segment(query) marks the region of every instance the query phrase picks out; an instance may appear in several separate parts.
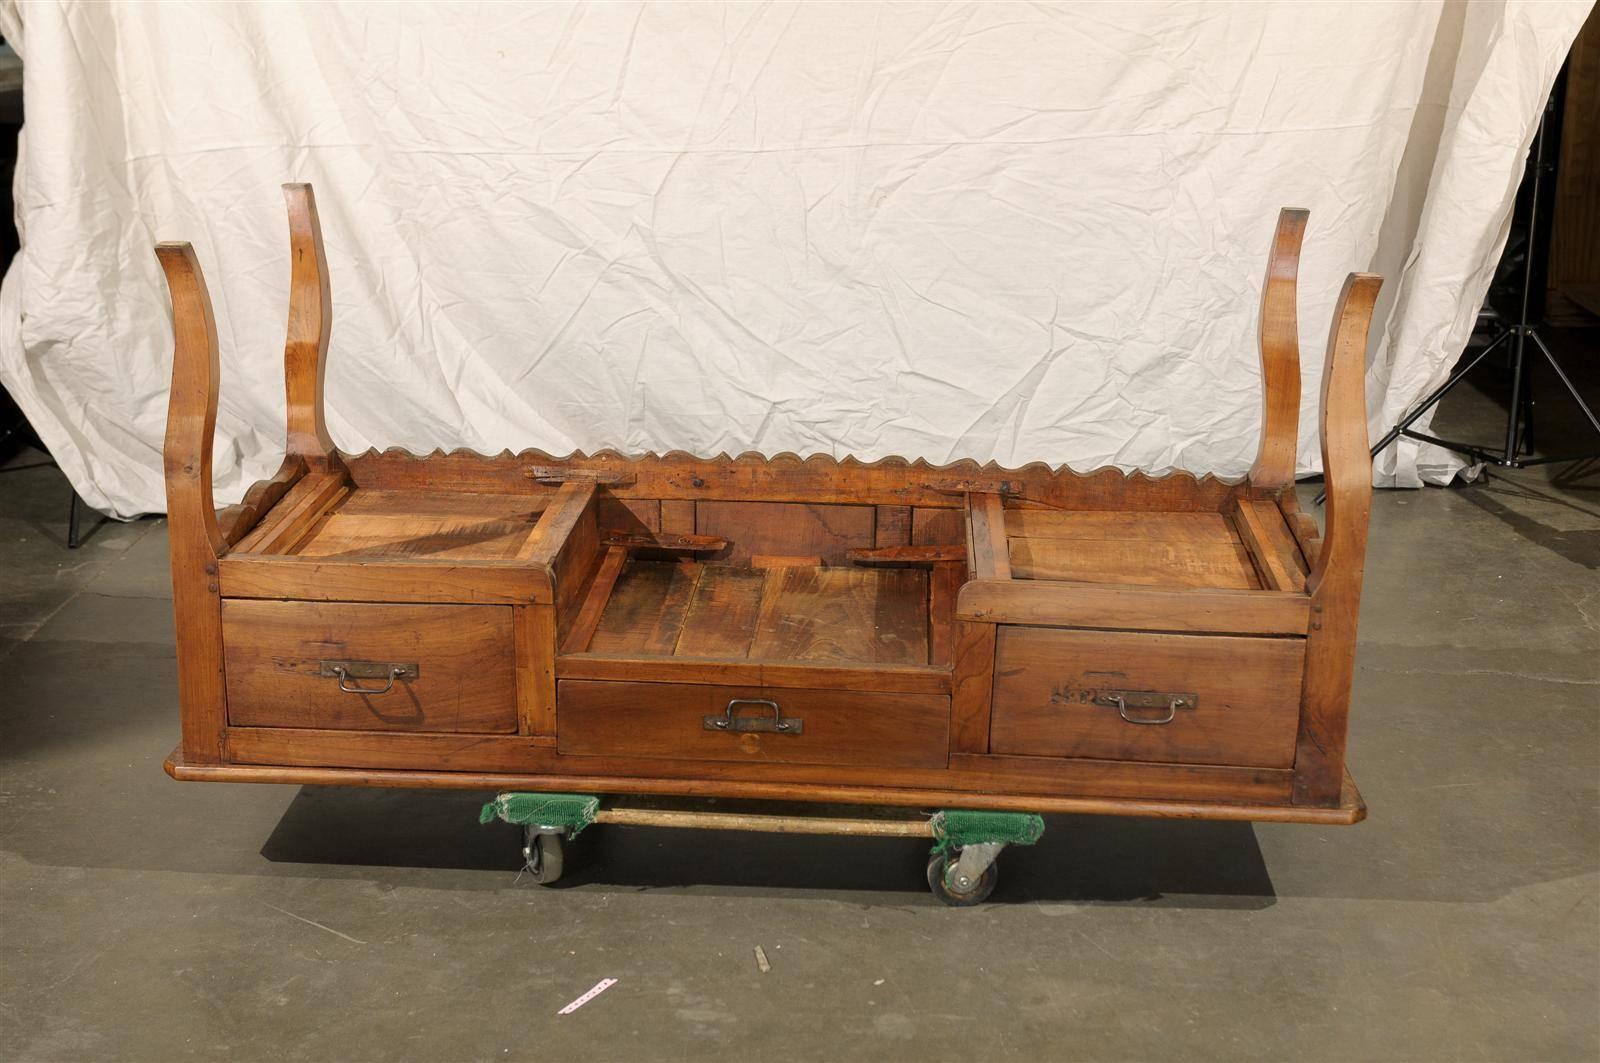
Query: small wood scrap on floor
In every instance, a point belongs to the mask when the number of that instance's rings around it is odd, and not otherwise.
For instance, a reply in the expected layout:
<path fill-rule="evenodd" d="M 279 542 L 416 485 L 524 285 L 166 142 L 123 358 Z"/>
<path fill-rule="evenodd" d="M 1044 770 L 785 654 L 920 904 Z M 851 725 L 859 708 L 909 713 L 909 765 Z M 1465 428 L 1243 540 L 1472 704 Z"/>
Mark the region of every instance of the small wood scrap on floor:
<path fill-rule="evenodd" d="M 760 972 L 764 974 L 770 972 L 771 966 L 764 950 L 760 945 L 754 947 L 755 961 Z"/>

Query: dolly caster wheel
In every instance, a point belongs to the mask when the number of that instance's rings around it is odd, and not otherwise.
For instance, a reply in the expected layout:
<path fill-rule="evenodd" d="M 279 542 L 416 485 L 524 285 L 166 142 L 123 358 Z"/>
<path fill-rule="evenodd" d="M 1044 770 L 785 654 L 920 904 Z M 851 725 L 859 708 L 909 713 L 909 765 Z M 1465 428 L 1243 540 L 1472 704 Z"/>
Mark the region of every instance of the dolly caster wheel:
<path fill-rule="evenodd" d="M 525 827 L 523 853 L 525 861 L 525 870 L 537 884 L 550 885 L 559 880 L 564 870 L 564 843 L 561 834 L 537 832 L 533 827 Z"/>
<path fill-rule="evenodd" d="M 933 853 L 927 867 L 927 880 L 931 891 L 944 905 L 962 907 L 979 905 L 989 897 L 998 881 L 998 866 L 990 855 L 988 865 L 974 879 L 968 876 L 961 867 L 960 851 L 949 853 Z"/>

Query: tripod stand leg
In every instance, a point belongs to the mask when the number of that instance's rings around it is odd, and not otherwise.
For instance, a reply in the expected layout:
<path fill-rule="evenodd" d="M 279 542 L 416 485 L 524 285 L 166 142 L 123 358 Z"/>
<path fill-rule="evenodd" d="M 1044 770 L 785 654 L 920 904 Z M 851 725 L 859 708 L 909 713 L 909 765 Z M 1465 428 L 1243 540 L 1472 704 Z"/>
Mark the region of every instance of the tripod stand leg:
<path fill-rule="evenodd" d="M 1584 400 L 1575 385 L 1567 375 L 1554 355 L 1537 332 L 1529 332 L 1531 337 L 1553 369 L 1563 385 L 1572 397 L 1596 432 L 1600 434 L 1600 420 Z"/>
<path fill-rule="evenodd" d="M 1508 410 L 1508 419 L 1502 463 L 1509 466 L 1516 461 L 1519 453 L 1521 420 L 1525 399 L 1525 380 L 1528 368 L 1525 358 L 1525 350 L 1527 330 L 1519 326 L 1515 328 L 1516 340 L 1514 348 L 1511 382 L 1511 392 Z"/>
<path fill-rule="evenodd" d="M 1508 330 L 1489 343 L 1464 365 L 1455 370 L 1445 382 L 1416 406 L 1401 421 L 1370 448 L 1369 456 L 1374 458 L 1408 430 L 1424 413 L 1435 405 L 1489 354 L 1513 334 Z M 1320 506 L 1326 498 L 1326 490 L 1316 496 L 1313 503 Z"/>

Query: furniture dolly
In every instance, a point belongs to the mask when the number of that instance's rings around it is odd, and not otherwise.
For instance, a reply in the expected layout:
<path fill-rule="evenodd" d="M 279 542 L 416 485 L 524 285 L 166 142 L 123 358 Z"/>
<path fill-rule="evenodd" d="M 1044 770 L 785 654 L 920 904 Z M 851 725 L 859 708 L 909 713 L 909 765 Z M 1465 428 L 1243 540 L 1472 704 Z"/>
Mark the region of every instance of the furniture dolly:
<path fill-rule="evenodd" d="M 1295 285 L 1306 211 L 1281 212 L 1269 259 L 1259 318 L 1265 418 L 1258 458 L 1242 480 L 1029 466 L 816 457 L 431 452 L 337 450 L 323 419 L 323 385 L 333 308 L 312 188 L 286 185 L 292 269 L 286 346 L 287 446 L 281 468 L 220 514 L 213 505 L 211 463 L 219 384 L 217 332 L 200 267 L 188 243 L 158 245 L 172 300 L 175 348 L 165 456 L 183 738 L 165 765 L 174 779 L 696 796 L 936 808 L 1348 824 L 1366 815 L 1344 757 L 1371 484 L 1363 384 L 1366 336 L 1380 277 L 1351 273 L 1337 303 L 1322 377 L 1321 437 L 1328 496 L 1325 531 L 1298 508 L 1293 488 L 1300 388 Z"/>

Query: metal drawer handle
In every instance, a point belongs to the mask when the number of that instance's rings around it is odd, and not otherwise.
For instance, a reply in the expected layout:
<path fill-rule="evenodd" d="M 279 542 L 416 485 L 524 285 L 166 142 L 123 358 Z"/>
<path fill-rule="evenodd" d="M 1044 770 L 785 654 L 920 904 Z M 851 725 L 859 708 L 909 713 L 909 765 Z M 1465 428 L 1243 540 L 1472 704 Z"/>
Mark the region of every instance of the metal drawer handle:
<path fill-rule="evenodd" d="M 1192 709 L 1198 707 L 1198 695 L 1191 693 L 1181 693 L 1113 690 L 1101 692 L 1093 698 L 1093 704 L 1116 708 L 1123 720 L 1131 724 L 1148 725 L 1165 725 L 1174 721 L 1178 709 Z M 1144 716 L 1129 716 L 1128 708 L 1158 710 L 1165 709 L 1165 715 L 1155 718 Z"/>
<path fill-rule="evenodd" d="M 341 660 L 324 660 L 319 662 L 319 676 L 336 678 L 339 690 L 343 692 L 364 695 L 379 695 L 389 693 L 397 680 L 411 681 L 419 676 L 419 666 L 415 663 L 401 663 Z M 371 688 L 360 686 L 359 679 L 385 679 L 385 685 L 380 688 Z M 354 685 L 347 685 L 347 680 L 356 681 Z"/>
<path fill-rule="evenodd" d="M 803 720 L 793 717 L 785 717 L 776 701 L 768 699 L 736 698 L 730 700 L 722 714 L 707 715 L 703 717 L 703 729 L 710 731 L 754 732 L 798 735 L 803 733 Z M 740 716 L 735 709 L 743 705 L 759 706 L 772 709 L 772 719 L 762 716 Z"/>

